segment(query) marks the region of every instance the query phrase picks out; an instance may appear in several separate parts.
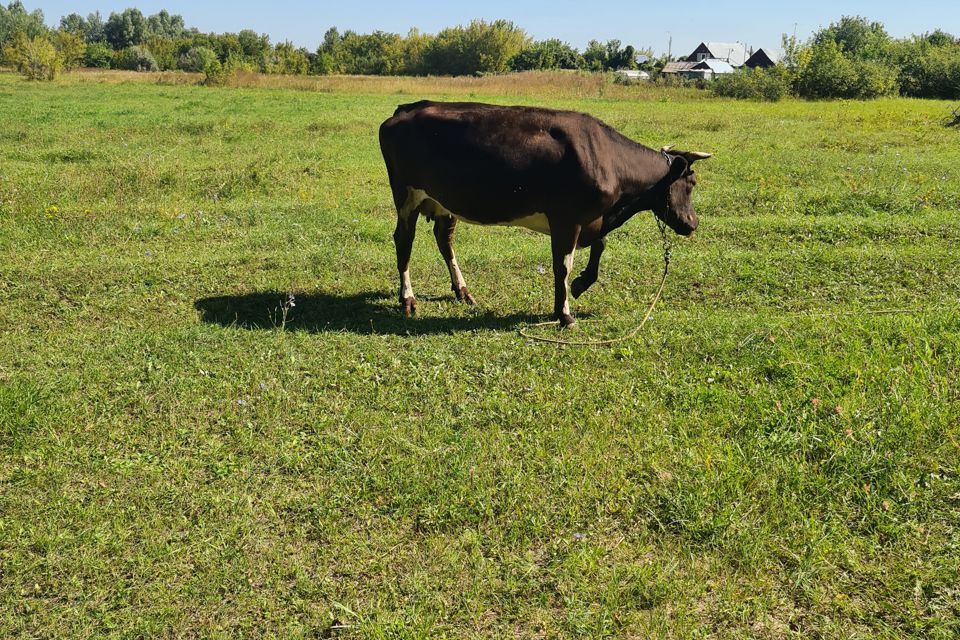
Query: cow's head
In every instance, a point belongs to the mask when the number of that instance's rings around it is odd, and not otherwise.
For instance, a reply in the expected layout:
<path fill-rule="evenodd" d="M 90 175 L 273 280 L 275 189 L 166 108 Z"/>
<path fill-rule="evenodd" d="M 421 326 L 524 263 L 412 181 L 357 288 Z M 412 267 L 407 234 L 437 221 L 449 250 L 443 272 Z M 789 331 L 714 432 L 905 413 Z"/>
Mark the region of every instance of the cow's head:
<path fill-rule="evenodd" d="M 690 236 L 700 223 L 693 207 L 691 197 L 693 189 L 696 184 L 696 177 L 692 167 L 695 161 L 710 158 L 712 154 L 701 152 L 677 151 L 668 146 L 660 150 L 670 163 L 667 176 L 661 182 L 655 197 L 653 209 L 654 213 L 679 235 Z"/>

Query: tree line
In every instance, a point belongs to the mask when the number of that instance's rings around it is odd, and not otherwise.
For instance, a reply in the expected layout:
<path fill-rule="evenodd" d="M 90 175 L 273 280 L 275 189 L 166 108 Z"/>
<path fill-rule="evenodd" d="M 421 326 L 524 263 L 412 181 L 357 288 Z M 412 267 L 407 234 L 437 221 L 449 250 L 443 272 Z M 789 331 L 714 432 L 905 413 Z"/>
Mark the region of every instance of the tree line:
<path fill-rule="evenodd" d="M 19 0 L 0 7 L 0 45 L 3 49 L 3 62 L 35 78 L 52 78 L 60 70 L 81 66 L 146 71 L 182 70 L 203 72 L 212 79 L 238 70 L 272 74 L 468 75 L 542 69 L 574 69 L 598 71 L 636 67 L 637 50 L 614 39 L 604 43 L 591 41 L 584 53 L 557 39 L 535 41 L 521 28 L 508 20 L 478 21 L 428 34 L 412 29 L 406 36 L 380 31 L 364 34 L 330 28 L 316 51 L 310 51 L 287 42 L 272 44 L 268 36 L 248 29 L 235 33 L 201 33 L 198 29 L 187 27 L 183 18 L 164 11 L 148 16 L 134 8 L 112 13 L 105 20 L 98 11 L 85 17 L 75 13 L 62 17 L 56 30 L 45 27 L 42 11 L 29 12 Z"/>
<path fill-rule="evenodd" d="M 864 99 L 896 95 L 925 98 L 960 99 L 960 39 L 939 29 L 926 34 L 899 39 L 892 38 L 881 23 L 858 16 L 845 16 L 840 20 L 817 31 L 807 42 L 801 43 L 794 38 L 782 37 L 784 57 L 780 64 L 770 69 L 745 69 L 719 78 L 711 87 L 717 94 L 735 97 L 774 100 L 790 94 L 809 99 L 847 98 Z"/>
<path fill-rule="evenodd" d="M 380 31 L 364 34 L 330 28 L 314 52 L 285 41 L 273 44 L 268 36 L 248 29 L 235 33 L 204 33 L 186 25 L 183 17 L 163 11 L 149 16 L 134 8 L 112 13 L 105 20 L 98 11 L 85 17 L 75 13 L 62 17 L 56 29 L 46 27 L 41 10 L 29 12 L 19 0 L 0 7 L 0 63 L 15 67 L 30 78 L 51 79 L 61 70 L 80 66 L 145 71 L 180 70 L 203 73 L 207 82 L 216 84 L 238 70 L 272 74 L 461 75 L 561 69 L 600 72 L 641 67 L 655 75 L 668 59 L 617 40 L 590 41 L 583 52 L 558 39 L 535 40 L 510 20 L 476 21 L 429 34 L 413 29 L 405 35 Z M 960 98 L 960 39 L 940 30 L 903 39 L 892 39 L 881 23 L 848 16 L 814 33 L 806 42 L 783 36 L 784 59 L 773 69 L 742 70 L 719 78 L 710 85 L 718 95 L 773 100 L 789 95 L 810 98 L 867 98 L 899 94 L 918 97 Z"/>

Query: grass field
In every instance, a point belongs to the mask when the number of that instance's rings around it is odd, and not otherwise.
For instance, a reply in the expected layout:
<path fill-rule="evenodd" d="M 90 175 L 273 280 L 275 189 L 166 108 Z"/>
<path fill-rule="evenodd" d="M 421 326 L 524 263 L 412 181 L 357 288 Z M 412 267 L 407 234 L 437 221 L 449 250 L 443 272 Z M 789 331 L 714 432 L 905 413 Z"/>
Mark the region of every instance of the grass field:
<path fill-rule="evenodd" d="M 690 638 L 956 638 L 960 624 L 960 129 L 946 127 L 948 103 L 907 100 L 761 104 L 709 99 L 697 92 L 542 81 L 339 80 L 312 86 L 213 89 L 79 75 L 51 84 L 32 84 L 0 74 L 0 637 Z M 702 226 L 690 240 L 678 240 L 664 299 L 641 337 L 611 349 L 558 348 L 524 341 L 517 328 L 546 319 L 553 305 L 548 241 L 522 229 L 459 228 L 459 259 L 478 306 L 457 305 L 427 224 L 421 221 L 412 267 L 420 314 L 410 321 L 397 314 L 392 206 L 375 130 L 400 102 L 443 96 L 578 109 L 596 115 L 639 142 L 708 151 L 695 196 Z M 660 275 L 660 246 L 654 222 L 641 215 L 612 236 L 598 283 L 574 305 L 573 339 L 614 336 L 635 325 Z M 284 324 L 280 302 L 290 292 L 297 300 Z"/>

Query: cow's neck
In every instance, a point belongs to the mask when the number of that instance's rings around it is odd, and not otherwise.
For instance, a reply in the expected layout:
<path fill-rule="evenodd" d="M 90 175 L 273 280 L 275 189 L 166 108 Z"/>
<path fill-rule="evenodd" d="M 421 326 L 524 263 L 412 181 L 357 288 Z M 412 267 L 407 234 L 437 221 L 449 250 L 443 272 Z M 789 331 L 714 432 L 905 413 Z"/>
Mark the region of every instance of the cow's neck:
<path fill-rule="evenodd" d="M 620 168 L 620 178 L 621 196 L 615 204 L 604 216 L 601 235 L 605 235 L 625 223 L 638 212 L 653 209 L 654 192 L 663 180 L 668 176 L 670 169 L 670 161 L 665 155 L 633 142 L 629 146 L 624 144 L 618 157 Z"/>

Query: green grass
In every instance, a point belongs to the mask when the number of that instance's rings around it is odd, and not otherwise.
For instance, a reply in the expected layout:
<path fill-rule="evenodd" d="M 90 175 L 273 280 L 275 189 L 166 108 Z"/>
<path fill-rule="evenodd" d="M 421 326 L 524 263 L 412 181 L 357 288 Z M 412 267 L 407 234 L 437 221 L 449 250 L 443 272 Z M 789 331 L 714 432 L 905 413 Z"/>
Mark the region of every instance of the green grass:
<path fill-rule="evenodd" d="M 701 230 L 678 244 L 664 299 L 640 338 L 610 349 L 574 349 L 527 343 L 516 329 L 545 318 L 553 306 L 548 242 L 526 230 L 460 227 L 456 247 L 477 307 L 456 305 L 427 223 L 420 223 L 412 268 L 420 315 L 408 322 L 395 311 L 394 217 L 375 130 L 399 103 L 437 94 L 352 93 L 74 82 L 34 85 L 0 74 L 0 637 L 483 637 L 954 638 L 960 631 L 960 130 L 946 127 L 947 103 L 909 100 L 756 104 L 644 91 L 644 100 L 476 94 L 475 99 L 579 109 L 599 116 L 637 141 L 712 152 L 695 191 Z M 570 338 L 615 336 L 634 325 L 659 277 L 659 241 L 653 220 L 641 216 L 613 235 L 597 285 L 573 306 L 581 321 Z M 298 300 L 282 330 L 280 300 L 291 291 Z M 907 314 L 866 314 L 895 307 L 917 310 Z"/>

